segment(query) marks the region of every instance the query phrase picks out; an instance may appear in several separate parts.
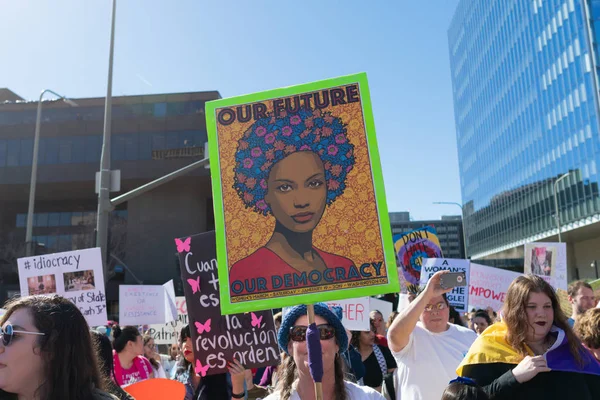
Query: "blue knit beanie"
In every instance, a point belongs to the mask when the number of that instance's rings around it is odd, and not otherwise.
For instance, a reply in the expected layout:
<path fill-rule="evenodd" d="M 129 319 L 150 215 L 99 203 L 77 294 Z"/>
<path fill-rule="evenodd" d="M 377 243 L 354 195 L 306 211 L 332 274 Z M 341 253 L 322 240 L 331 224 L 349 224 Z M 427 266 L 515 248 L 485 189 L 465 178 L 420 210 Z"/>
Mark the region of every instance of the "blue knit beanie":
<path fill-rule="evenodd" d="M 314 306 L 315 315 L 319 315 L 327 321 L 327 323 L 334 327 L 337 343 L 339 346 L 339 352 L 343 352 L 347 350 L 348 346 L 348 339 L 345 328 L 341 321 L 343 317 L 342 307 L 334 306 L 330 308 L 324 303 L 316 303 Z M 301 316 L 307 314 L 307 305 L 298 305 L 292 307 L 284 308 L 282 312 L 282 322 L 278 334 L 278 342 L 281 349 L 289 355 L 288 350 L 288 345 L 290 329 Z"/>

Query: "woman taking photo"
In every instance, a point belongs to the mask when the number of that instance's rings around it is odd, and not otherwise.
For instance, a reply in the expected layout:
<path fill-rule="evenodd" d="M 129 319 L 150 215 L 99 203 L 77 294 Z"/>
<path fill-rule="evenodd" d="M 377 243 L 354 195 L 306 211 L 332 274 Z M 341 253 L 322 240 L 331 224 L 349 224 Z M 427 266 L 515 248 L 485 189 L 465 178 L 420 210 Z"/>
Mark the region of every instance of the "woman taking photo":
<path fill-rule="evenodd" d="M 152 368 L 154 377 L 166 379 L 167 377 L 164 369 L 159 361 L 160 357 L 157 353 L 153 337 L 149 334 L 143 335 L 144 352 L 144 356 L 150 361 Z"/>
<path fill-rule="evenodd" d="M 5 313 L 0 319 L 0 399 L 55 400 L 81 400 L 85 399 L 102 400 L 111 400 L 116 399 L 102 390 L 105 384 L 98 367 L 97 358 L 86 321 L 76 305 L 62 297 L 54 295 L 51 296 L 29 296 L 16 299 L 7 304 Z"/>
<path fill-rule="evenodd" d="M 117 384 L 122 387 L 144 380 L 154 378 L 152 366 L 149 360 L 144 357 L 143 339 L 137 328 L 133 326 L 126 326 L 122 328 L 118 326 L 113 329 L 114 342 L 113 343 L 114 349 L 113 353 L 114 373 L 114 377 Z"/>
<path fill-rule="evenodd" d="M 286 357 L 283 363 L 278 369 L 278 383 L 275 391 L 264 400 L 315 400 L 315 387 L 309 371 L 306 337 L 306 332 L 308 327 L 307 306 L 301 305 L 292 307 L 284 313 L 282 324 L 278 334 L 278 342 L 280 346 L 290 357 Z M 324 400 L 383 400 L 382 396 L 371 388 L 359 386 L 344 380 L 344 370 L 340 352 L 345 350 L 348 346 L 348 337 L 339 318 L 324 303 L 316 303 L 314 307 L 316 324 L 320 335 L 322 351 L 323 372 L 322 387 Z"/>
<path fill-rule="evenodd" d="M 202 377 L 195 372 L 194 365 L 193 343 L 191 337 L 189 325 L 187 325 L 181 330 L 180 339 L 181 357 L 177 365 L 173 378 L 185 385 L 186 391 L 185 400 L 231 400 L 231 384 L 230 380 L 226 374 L 219 374 Z"/>
<path fill-rule="evenodd" d="M 475 341 L 457 371 L 460 376 L 472 378 L 485 390 L 492 399 L 508 399 L 512 400 L 529 399 L 566 399 L 589 400 L 600 398 L 600 365 L 581 344 L 567 323 L 567 319 L 561 310 L 557 297 L 552 287 L 541 277 L 530 275 L 517 277 L 511 284 L 507 292 L 503 312 L 503 321 L 492 325 Z"/>
<path fill-rule="evenodd" d="M 370 331 L 356 331 L 352 332 L 351 345 L 358 350 L 361 355 L 362 360 L 366 373 L 363 378 L 364 385 L 371 387 L 380 392 L 384 376 L 395 371 L 397 366 L 393 356 L 388 348 L 375 343 L 375 337 L 376 329 L 372 321 Z"/>

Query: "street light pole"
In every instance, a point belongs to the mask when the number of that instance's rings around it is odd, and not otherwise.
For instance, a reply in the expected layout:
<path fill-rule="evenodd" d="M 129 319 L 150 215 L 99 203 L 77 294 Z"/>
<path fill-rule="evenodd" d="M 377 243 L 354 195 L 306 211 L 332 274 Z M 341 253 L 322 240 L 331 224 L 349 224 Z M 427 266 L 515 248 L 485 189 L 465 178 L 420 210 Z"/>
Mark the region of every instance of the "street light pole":
<path fill-rule="evenodd" d="M 560 221 L 559 208 L 557 192 L 558 188 L 558 183 L 570 175 L 570 172 L 567 172 L 560 177 L 555 181 L 553 186 L 554 190 L 555 215 L 556 222 L 558 234 L 558 242 L 560 243 L 562 242 Z"/>
<path fill-rule="evenodd" d="M 49 89 L 45 89 L 41 93 L 38 101 L 34 139 L 33 145 L 32 166 L 29 195 L 28 209 L 26 227 L 26 238 L 25 242 L 26 248 L 26 256 L 34 256 L 34 247 L 32 241 L 32 232 L 34 212 L 35 195 L 37 179 L 37 170 L 38 162 L 39 142 L 41 121 L 42 103 L 43 98 L 46 93 L 50 93 L 61 99 L 71 106 L 77 106 L 76 103 L 57 93 Z"/>
<path fill-rule="evenodd" d="M 112 85 L 113 65 L 114 43 L 115 20 L 116 14 L 116 0 L 113 0 L 112 5 L 111 26 L 109 56 L 108 78 L 107 83 L 107 93 L 105 103 L 104 127 L 99 179 L 98 204 L 96 236 L 96 246 L 100 247 L 101 251 L 104 270 L 104 277 L 108 280 L 108 262 L 107 258 L 108 250 L 108 225 L 109 213 L 111 209 L 110 200 L 110 174 L 111 154 L 110 156 L 111 144 L 112 98 Z"/>
<path fill-rule="evenodd" d="M 460 203 L 454 202 L 435 202 L 432 204 L 443 205 L 455 205 L 459 207 L 460 207 L 461 211 L 463 240 L 464 252 L 465 259 L 468 258 L 467 251 L 466 232 L 466 228 L 464 211 L 464 207 Z"/>

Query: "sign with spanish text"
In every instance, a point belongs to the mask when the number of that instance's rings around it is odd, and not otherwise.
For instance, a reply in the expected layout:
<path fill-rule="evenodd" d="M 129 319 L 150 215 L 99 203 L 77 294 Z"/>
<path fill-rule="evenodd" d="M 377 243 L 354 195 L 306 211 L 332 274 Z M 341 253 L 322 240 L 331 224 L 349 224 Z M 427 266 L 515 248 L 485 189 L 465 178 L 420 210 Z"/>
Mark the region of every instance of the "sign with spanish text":
<path fill-rule="evenodd" d="M 397 272 L 366 74 L 362 73 L 312 83 L 208 102 L 206 108 L 210 156 L 215 164 L 211 170 L 220 281 L 223 287 L 221 294 L 221 311 L 227 314 L 395 292 L 399 289 Z"/>
<path fill-rule="evenodd" d="M 173 281 L 171 280 L 163 285 L 119 285 L 119 324 L 123 326 L 126 325 L 145 325 L 169 323 L 177 318 L 177 312 L 174 293 Z"/>
<path fill-rule="evenodd" d="M 106 301 L 101 253 L 99 248 L 87 249 L 22 258 L 17 259 L 21 296 L 44 294 L 58 294 L 70 300 L 78 306 L 90 326 L 105 325 L 107 320 Z"/>
<path fill-rule="evenodd" d="M 459 312 L 468 312 L 469 297 L 469 293 L 468 289 L 470 273 L 470 261 L 462 259 L 438 258 L 429 258 L 423 260 L 420 283 L 421 287 L 425 287 L 430 278 L 438 271 L 445 270 L 452 272 L 464 272 L 467 280 L 467 286 L 461 286 L 453 288 L 453 290 L 446 295 L 449 303 Z"/>
<path fill-rule="evenodd" d="M 175 298 L 175 303 L 177 310 L 177 320 L 162 324 L 151 324 L 146 332 L 154 338 L 155 345 L 170 345 L 175 343 L 179 343 L 179 339 L 182 328 L 188 325 L 187 304 L 184 296 L 179 296 Z"/>
<path fill-rule="evenodd" d="M 469 299 L 469 308 L 484 309 L 491 307 L 494 311 L 499 312 L 503 306 L 508 288 L 514 279 L 523 274 L 507 270 L 471 263 L 470 266 Z"/>
<path fill-rule="evenodd" d="M 352 331 L 369 331 L 370 327 L 369 312 L 370 314 L 369 303 L 369 297 L 360 297 L 362 298 L 348 299 L 326 302 L 329 308 L 336 306 L 341 307 L 343 315 L 342 322 L 345 328 Z"/>
<path fill-rule="evenodd" d="M 398 262 L 398 266 L 401 271 L 402 277 L 407 284 L 418 285 L 420 280 L 421 269 L 422 263 L 424 258 L 441 258 L 443 255 L 441 247 L 435 228 L 431 226 L 427 226 L 399 235 L 394 235 L 393 240 Z"/>
<path fill-rule="evenodd" d="M 567 264 L 566 243 L 551 242 L 547 243 L 536 242 L 525 244 L 525 251 L 524 270 L 525 274 L 532 274 L 540 276 L 556 289 L 567 290 Z"/>
<path fill-rule="evenodd" d="M 216 255 L 215 233 L 212 231 L 181 239 L 175 239 L 176 246 L 180 261 L 182 278 L 192 339 L 195 362 L 194 367 L 197 373 L 203 376 L 228 372 L 227 362 L 237 358 L 247 369 L 279 364 L 280 357 L 273 317 L 271 310 L 241 314 L 225 315 L 221 313 L 219 292 L 220 288 Z"/>

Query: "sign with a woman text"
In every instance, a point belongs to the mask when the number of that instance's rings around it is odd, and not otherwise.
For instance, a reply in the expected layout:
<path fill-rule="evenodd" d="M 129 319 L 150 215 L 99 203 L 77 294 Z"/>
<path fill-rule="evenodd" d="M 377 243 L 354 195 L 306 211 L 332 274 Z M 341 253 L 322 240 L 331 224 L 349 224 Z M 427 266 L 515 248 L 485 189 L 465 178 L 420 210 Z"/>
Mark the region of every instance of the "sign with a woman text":
<path fill-rule="evenodd" d="M 398 291 L 398 280 L 367 81 L 364 73 L 334 79 L 210 102 L 206 106 L 220 281 L 223 285 L 221 307 L 224 314 L 393 292 Z"/>
<path fill-rule="evenodd" d="M 469 296 L 470 272 L 470 260 L 461 259 L 439 258 L 423 259 L 423 261 L 420 278 L 420 284 L 422 288 L 426 287 L 427 283 L 432 276 L 439 271 L 446 270 L 453 273 L 464 273 L 467 279 L 467 285 L 454 287 L 453 290 L 446 295 L 449 304 L 454 307 L 457 312 L 468 312 Z"/>
<path fill-rule="evenodd" d="M 535 242 L 525 244 L 524 250 L 525 254 L 524 267 L 525 274 L 532 274 L 537 275 L 543 278 L 556 289 L 567 290 L 567 264 L 566 243 L 561 243 L 553 242 L 547 243 Z"/>

